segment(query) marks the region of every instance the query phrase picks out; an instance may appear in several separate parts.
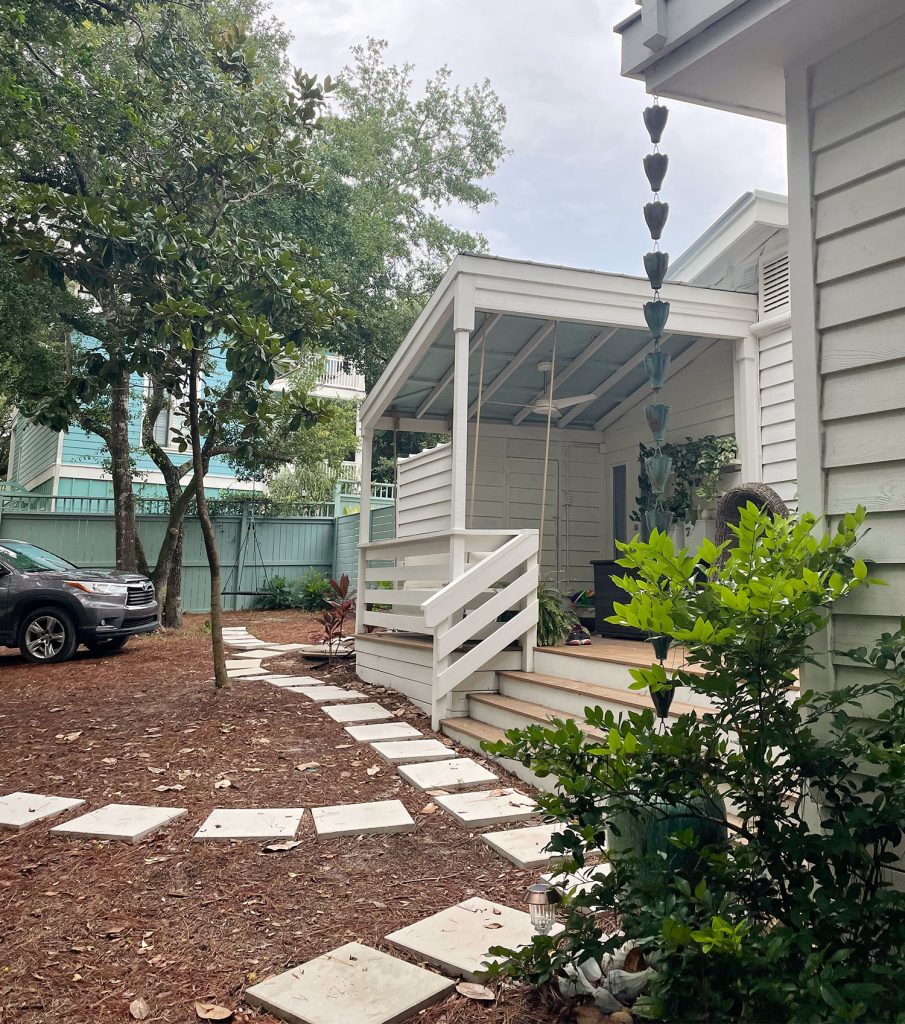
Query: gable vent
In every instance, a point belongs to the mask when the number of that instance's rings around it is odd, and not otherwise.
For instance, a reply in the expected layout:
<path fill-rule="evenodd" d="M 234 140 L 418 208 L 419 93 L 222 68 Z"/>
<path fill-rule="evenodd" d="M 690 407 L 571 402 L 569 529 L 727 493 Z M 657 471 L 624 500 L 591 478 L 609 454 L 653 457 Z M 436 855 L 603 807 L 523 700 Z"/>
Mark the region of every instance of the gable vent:
<path fill-rule="evenodd" d="M 790 304 L 790 287 L 789 258 L 787 254 L 781 257 L 762 264 L 760 277 L 759 300 L 759 317 L 764 318 L 776 313 Z"/>

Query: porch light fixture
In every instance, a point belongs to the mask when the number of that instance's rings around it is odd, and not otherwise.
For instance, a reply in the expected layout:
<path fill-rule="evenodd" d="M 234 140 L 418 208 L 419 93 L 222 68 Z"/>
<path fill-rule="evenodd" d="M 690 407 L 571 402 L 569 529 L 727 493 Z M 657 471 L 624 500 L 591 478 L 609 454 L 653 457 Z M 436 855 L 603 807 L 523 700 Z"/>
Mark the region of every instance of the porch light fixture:
<path fill-rule="evenodd" d="M 539 882 L 529 886 L 526 897 L 531 923 L 537 934 L 546 936 L 550 934 L 555 923 L 556 913 L 556 906 L 561 902 L 562 898 L 558 890 L 546 882 Z"/>

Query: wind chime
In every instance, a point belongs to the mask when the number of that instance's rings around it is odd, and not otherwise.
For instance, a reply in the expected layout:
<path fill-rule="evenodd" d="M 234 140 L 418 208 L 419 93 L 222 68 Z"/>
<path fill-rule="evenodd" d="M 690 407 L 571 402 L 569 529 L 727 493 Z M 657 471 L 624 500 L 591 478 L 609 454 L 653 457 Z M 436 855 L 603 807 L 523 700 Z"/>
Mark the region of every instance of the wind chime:
<path fill-rule="evenodd" d="M 644 217 L 653 241 L 653 250 L 644 255 L 644 268 L 655 297 L 644 304 L 643 311 L 652 338 L 653 349 L 645 355 L 644 362 L 655 400 L 659 395 L 666 378 L 670 357 L 661 347 L 671 305 L 660 298 L 660 291 L 669 265 L 669 254 L 660 250 L 660 240 L 669 214 L 669 204 L 661 201 L 660 194 L 669 164 L 669 157 L 659 151 L 659 144 L 668 119 L 668 108 L 661 106 L 655 96 L 653 105 L 644 110 L 643 119 L 653 145 L 653 152 L 644 157 L 643 165 L 654 198 L 644 206 Z M 671 406 L 655 401 L 645 406 L 645 415 L 653 440 L 653 454 L 644 458 L 644 467 L 653 497 L 653 505 L 644 511 L 644 526 L 647 537 L 655 529 L 666 533 L 672 522 L 672 515 L 664 506 L 664 496 L 672 471 L 672 459 L 662 453 Z"/>
<path fill-rule="evenodd" d="M 653 497 L 653 505 L 644 511 L 644 526 L 647 537 L 655 530 L 666 533 L 672 524 L 672 514 L 664 505 L 664 496 L 672 471 L 672 459 L 662 453 L 671 409 L 669 405 L 656 401 L 665 383 L 670 357 L 661 347 L 670 309 L 670 303 L 660 298 L 660 291 L 669 265 L 669 254 L 660 250 L 660 240 L 669 214 L 669 205 L 661 200 L 660 193 L 668 169 L 669 157 L 659 151 L 659 144 L 668 119 L 668 108 L 661 106 L 655 96 L 653 105 L 644 110 L 643 119 L 653 145 L 653 152 L 644 157 L 644 169 L 653 194 L 653 200 L 644 205 L 644 217 L 653 241 L 653 250 L 644 255 L 644 268 L 654 294 L 654 298 L 643 305 L 644 316 L 652 337 L 653 349 L 645 355 L 644 361 L 654 398 L 645 408 L 645 417 L 653 438 L 653 454 L 644 458 L 644 467 Z M 666 720 L 674 694 L 674 687 L 650 693 L 660 721 Z M 662 666 L 671 646 L 671 637 L 661 635 L 650 638 L 655 654 Z"/>

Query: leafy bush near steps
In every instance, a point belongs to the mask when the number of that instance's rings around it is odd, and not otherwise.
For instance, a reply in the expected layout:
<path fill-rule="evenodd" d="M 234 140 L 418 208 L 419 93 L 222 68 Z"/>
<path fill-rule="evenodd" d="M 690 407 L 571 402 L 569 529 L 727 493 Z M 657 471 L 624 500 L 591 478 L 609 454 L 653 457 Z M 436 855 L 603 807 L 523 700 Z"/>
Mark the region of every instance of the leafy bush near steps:
<path fill-rule="evenodd" d="M 876 649 L 845 652 L 858 666 L 877 669 L 877 681 L 820 692 L 790 692 L 797 668 L 815 660 L 812 640 L 825 624 L 828 606 L 869 582 L 867 567 L 850 554 L 864 520 L 863 509 L 845 517 L 835 534 L 815 538 L 815 518 L 774 519 L 750 505 L 741 515 L 736 545 L 720 568 L 720 551 L 707 542 L 695 554 L 674 549 L 668 537 L 660 534 L 622 546 L 621 564 L 639 573 L 622 581 L 628 597 L 613 618 L 637 628 L 665 634 L 684 644 L 688 665 L 703 668 L 704 675 L 654 666 L 633 672 L 636 688 L 656 690 L 683 684 L 707 699 L 713 710 L 699 716 L 685 714 L 659 725 L 650 710 L 618 718 L 598 707 L 586 709 L 586 721 L 606 738 L 586 737 L 573 720 L 509 732 L 505 741 L 485 747 L 495 755 L 513 758 L 558 781 L 556 792 L 538 798 L 545 813 L 568 826 L 552 845 L 581 866 L 600 853 L 621 815 L 648 815 L 668 806 L 713 807 L 708 798 L 722 797 L 733 812 L 722 818 L 729 837 L 703 846 L 695 828 L 674 833 L 669 842 L 686 856 L 613 851 L 610 872 L 564 903 L 564 933 L 539 938 L 491 973 L 508 973 L 542 985 L 631 941 L 639 947 L 658 973 L 634 1013 L 670 1022 L 900 1022 L 905 1020 L 905 990 L 900 977 L 905 955 L 905 893 L 894 887 L 890 874 L 905 828 L 905 628 L 882 637 Z M 618 920 L 616 934 L 604 934 L 601 922 Z"/>
<path fill-rule="evenodd" d="M 316 570 L 310 570 L 303 578 L 291 581 L 281 576 L 272 577 L 256 600 L 256 607 L 265 610 L 300 609 L 308 611 L 321 611 L 327 607 L 331 590 L 329 578 Z"/>

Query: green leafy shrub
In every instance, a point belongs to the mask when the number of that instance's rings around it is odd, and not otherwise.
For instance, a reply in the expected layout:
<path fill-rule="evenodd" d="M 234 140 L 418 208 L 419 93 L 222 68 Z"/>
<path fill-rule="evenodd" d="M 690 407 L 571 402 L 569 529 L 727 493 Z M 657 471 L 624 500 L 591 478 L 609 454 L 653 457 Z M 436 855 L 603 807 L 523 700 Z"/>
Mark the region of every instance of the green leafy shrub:
<path fill-rule="evenodd" d="M 598 707 L 585 709 L 590 737 L 571 719 L 514 731 L 486 750 L 528 764 L 540 777 L 556 777 L 556 791 L 538 798 L 545 813 L 569 826 L 551 845 L 580 867 L 602 853 L 607 834 L 630 816 L 652 819 L 661 807 L 684 810 L 667 842 L 687 856 L 612 844 L 610 872 L 564 902 L 564 933 L 539 938 L 491 973 L 506 972 L 542 985 L 631 941 L 657 972 L 635 1013 L 671 1022 L 905 1021 L 905 988 L 898 979 L 905 956 L 905 895 L 890 877 L 905 828 L 905 628 L 884 635 L 875 650 L 860 649 L 835 655 L 888 673 L 889 677 L 821 692 L 794 692 L 798 668 L 815 660 L 812 639 L 826 624 L 828 606 L 869 582 L 868 569 L 850 554 L 864 518 L 863 509 L 844 517 L 833 535 L 814 537 L 815 518 L 775 519 L 750 504 L 741 514 L 736 546 L 727 554 L 706 541 L 696 554 L 676 550 L 664 534 L 622 545 L 621 565 L 638 571 L 620 582 L 628 597 L 612 619 L 683 643 L 688 668 L 667 671 L 659 665 L 633 670 L 635 688 L 655 691 L 683 685 L 706 699 L 711 711 L 678 715 L 659 726 L 648 709 L 618 717 Z M 687 810 L 720 830 L 687 827 Z M 615 934 L 605 934 L 600 921 L 616 919 Z"/>
<path fill-rule="evenodd" d="M 281 576 L 274 576 L 265 585 L 256 600 L 256 607 L 265 610 L 301 609 L 308 611 L 321 611 L 327 607 L 331 593 L 331 585 L 328 577 L 313 568 L 303 578 L 291 581 Z"/>
<path fill-rule="evenodd" d="M 555 646 L 563 644 L 577 619 L 571 611 L 563 607 L 562 598 L 557 588 L 549 582 L 541 581 L 538 586 L 539 617 L 537 631 L 537 644 L 542 647 Z"/>

